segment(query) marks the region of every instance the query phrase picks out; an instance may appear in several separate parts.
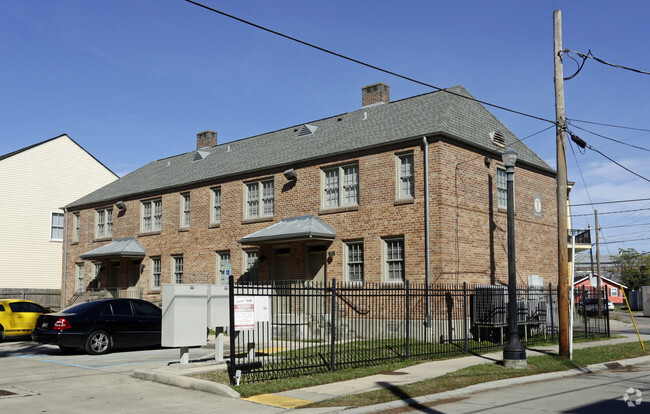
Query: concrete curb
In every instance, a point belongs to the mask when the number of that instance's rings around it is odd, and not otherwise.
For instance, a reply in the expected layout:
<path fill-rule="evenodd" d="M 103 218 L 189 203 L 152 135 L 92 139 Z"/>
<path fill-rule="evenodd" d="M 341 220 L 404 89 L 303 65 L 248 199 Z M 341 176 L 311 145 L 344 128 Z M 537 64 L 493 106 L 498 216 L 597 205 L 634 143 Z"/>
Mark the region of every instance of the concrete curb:
<path fill-rule="evenodd" d="M 333 408 L 333 412 L 343 412 L 346 414 L 360 414 L 375 413 L 391 409 L 406 407 L 415 403 L 421 404 L 427 403 L 464 396 L 470 394 L 502 388 L 518 385 L 550 380 L 598 372 L 609 369 L 605 364 L 618 363 L 624 367 L 632 366 L 636 364 L 650 362 L 650 356 L 644 356 L 625 360 L 613 361 L 606 363 L 595 364 L 582 368 L 578 368 L 566 371 L 561 371 L 543 374 L 520 377 L 489 382 L 474 385 L 460 389 L 434 394 L 417 397 L 406 400 L 401 400 L 368 406 L 348 409 Z"/>
<path fill-rule="evenodd" d="M 193 390 L 202 391 L 232 398 L 241 398 L 240 394 L 227 385 L 221 384 L 215 382 L 189 377 L 179 373 L 171 373 L 152 370 L 137 370 L 133 372 L 133 377 L 146 380 Z"/>

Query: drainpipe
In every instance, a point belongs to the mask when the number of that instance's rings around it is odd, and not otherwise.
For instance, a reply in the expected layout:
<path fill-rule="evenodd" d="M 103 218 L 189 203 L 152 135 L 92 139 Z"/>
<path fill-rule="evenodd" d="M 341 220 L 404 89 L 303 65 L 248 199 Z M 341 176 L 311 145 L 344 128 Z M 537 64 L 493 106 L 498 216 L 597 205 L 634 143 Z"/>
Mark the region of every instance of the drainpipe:
<path fill-rule="evenodd" d="M 423 136 L 424 152 L 424 169 L 425 183 L 424 187 L 425 197 L 425 206 L 424 210 L 425 218 L 425 257 L 426 255 L 425 270 L 426 296 L 426 314 L 424 324 L 426 328 L 431 326 L 430 320 L 431 314 L 431 303 L 429 288 L 430 290 L 430 228 L 429 205 L 429 171 L 428 148 L 427 136 Z"/>
<path fill-rule="evenodd" d="M 63 283 L 62 283 L 61 306 L 62 310 L 65 306 L 66 284 L 67 262 L 67 258 L 68 236 L 68 212 L 67 208 L 64 208 L 64 218 L 65 216 L 64 225 L 64 254 L 62 276 Z"/>

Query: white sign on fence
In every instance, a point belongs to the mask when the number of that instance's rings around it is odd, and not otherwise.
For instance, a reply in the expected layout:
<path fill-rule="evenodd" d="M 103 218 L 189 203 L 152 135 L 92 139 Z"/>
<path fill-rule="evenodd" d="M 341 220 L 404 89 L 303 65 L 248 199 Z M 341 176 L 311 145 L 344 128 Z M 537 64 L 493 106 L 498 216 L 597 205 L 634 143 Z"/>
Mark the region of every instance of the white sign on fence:
<path fill-rule="evenodd" d="M 254 302 L 255 322 L 269 322 L 269 296 L 254 296 Z"/>
<path fill-rule="evenodd" d="M 248 296 L 234 296 L 234 311 L 235 325 L 234 329 L 238 331 L 249 330 L 253 330 L 255 327 L 255 304 L 254 297 Z"/>

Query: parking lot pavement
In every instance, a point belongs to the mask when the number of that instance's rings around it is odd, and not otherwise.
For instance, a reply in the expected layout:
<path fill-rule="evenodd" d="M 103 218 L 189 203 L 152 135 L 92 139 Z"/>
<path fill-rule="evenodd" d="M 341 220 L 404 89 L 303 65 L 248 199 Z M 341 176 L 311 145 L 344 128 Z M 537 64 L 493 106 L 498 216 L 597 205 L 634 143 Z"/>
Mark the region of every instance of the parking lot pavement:
<path fill-rule="evenodd" d="M 137 379 L 131 375 L 135 368 L 152 365 L 158 366 L 177 362 L 181 353 L 176 349 L 160 349 L 117 352 L 101 356 L 90 356 L 80 353 L 66 355 L 56 347 L 39 345 L 32 342 L 11 340 L 0 344 L 0 413 L 31 413 L 40 412 L 73 414 L 100 411 L 109 411 L 116 414 L 133 412 L 159 414 L 190 412 L 233 413 L 237 412 L 276 413 L 284 410 L 273 407 L 264 406 L 233 398 Z M 210 355 L 210 349 L 194 348 L 190 350 L 190 359 Z"/>
<path fill-rule="evenodd" d="M 33 360 L 45 363 L 70 366 L 74 367 L 115 372 L 130 373 L 135 370 L 150 366 L 164 366 L 179 363 L 181 352 L 177 349 L 165 348 L 116 351 L 105 355 L 88 355 L 82 351 L 78 351 L 71 353 L 64 353 L 57 346 L 36 344 L 30 341 L 8 341 L 0 344 L 0 358 L 13 357 Z M 190 349 L 190 361 L 200 361 L 214 359 L 214 350 L 199 347 Z"/>

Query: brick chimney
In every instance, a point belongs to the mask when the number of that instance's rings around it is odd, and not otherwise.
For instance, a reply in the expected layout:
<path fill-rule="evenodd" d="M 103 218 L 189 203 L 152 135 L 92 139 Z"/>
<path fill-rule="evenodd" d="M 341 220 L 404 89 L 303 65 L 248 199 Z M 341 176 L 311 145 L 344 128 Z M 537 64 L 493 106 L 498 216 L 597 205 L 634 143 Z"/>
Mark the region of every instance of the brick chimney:
<path fill-rule="evenodd" d="M 390 86 L 386 84 L 382 83 L 378 83 L 368 86 L 362 87 L 362 107 L 379 103 L 389 103 L 389 92 Z"/>
<path fill-rule="evenodd" d="M 197 149 L 213 146 L 217 146 L 217 132 L 208 130 L 203 132 L 197 133 Z"/>

